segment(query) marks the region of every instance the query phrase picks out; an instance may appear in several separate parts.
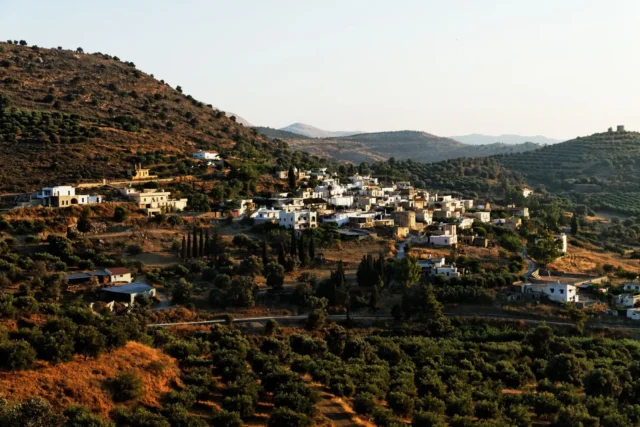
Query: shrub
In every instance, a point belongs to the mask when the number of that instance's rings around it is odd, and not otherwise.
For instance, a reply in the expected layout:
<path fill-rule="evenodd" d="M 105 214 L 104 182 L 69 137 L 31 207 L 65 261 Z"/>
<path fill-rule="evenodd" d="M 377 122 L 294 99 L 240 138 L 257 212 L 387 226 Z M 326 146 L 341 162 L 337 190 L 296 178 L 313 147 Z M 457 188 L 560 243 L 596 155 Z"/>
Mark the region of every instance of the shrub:
<path fill-rule="evenodd" d="M 414 404 L 414 399 L 410 396 L 404 393 L 400 392 L 390 392 L 387 397 L 387 400 L 390 408 L 393 410 L 394 414 L 404 417 L 411 417 L 413 412 Z"/>
<path fill-rule="evenodd" d="M 218 412 L 214 414 L 211 420 L 211 425 L 218 427 L 243 427 L 244 425 L 239 414 L 235 412 L 229 412 L 224 410 Z"/>
<path fill-rule="evenodd" d="M 234 396 L 230 397 L 226 397 L 223 402 L 223 406 L 227 411 L 235 412 L 239 414 L 241 418 L 247 418 L 251 416 L 255 413 L 255 408 L 254 399 L 250 396 L 242 394 Z"/>
<path fill-rule="evenodd" d="M 135 244 L 131 244 L 127 246 L 126 251 L 129 255 L 138 255 L 142 253 L 143 252 L 143 248 L 139 245 Z"/>
<path fill-rule="evenodd" d="M 123 372 L 108 382 L 108 385 L 111 390 L 113 399 L 116 402 L 124 402 L 140 398 L 145 394 L 143 389 L 144 383 L 134 372 Z"/>
<path fill-rule="evenodd" d="M 412 423 L 412 427 L 444 427 L 446 426 L 444 418 L 441 414 L 430 412 L 417 412 L 413 414 Z"/>
<path fill-rule="evenodd" d="M 376 402 L 375 397 L 373 394 L 366 392 L 358 393 L 355 397 L 353 405 L 353 408 L 357 413 L 365 415 L 371 415 L 376 407 Z"/>
<path fill-rule="evenodd" d="M 12 341 L 0 343 L 0 369 L 7 370 L 21 370 L 30 369 L 33 365 L 36 359 L 36 352 L 28 342 L 24 341 Z"/>
<path fill-rule="evenodd" d="M 311 426 L 311 421 L 307 415 L 295 412 L 287 408 L 278 408 L 272 412 L 267 425 L 269 427 L 307 427 Z"/>

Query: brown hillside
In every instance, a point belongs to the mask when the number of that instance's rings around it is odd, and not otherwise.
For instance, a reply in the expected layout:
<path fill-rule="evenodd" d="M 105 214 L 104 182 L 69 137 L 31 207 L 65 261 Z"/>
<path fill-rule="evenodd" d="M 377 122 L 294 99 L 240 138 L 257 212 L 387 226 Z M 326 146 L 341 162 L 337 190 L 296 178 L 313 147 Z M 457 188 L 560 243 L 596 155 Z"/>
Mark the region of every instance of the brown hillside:
<path fill-rule="evenodd" d="M 162 394 L 168 392 L 172 383 L 178 381 L 179 371 L 175 360 L 159 351 L 135 342 L 129 342 L 125 347 L 104 355 L 96 360 L 91 359 L 85 360 L 78 355 L 74 361 L 54 366 L 41 361 L 35 370 L 0 373 L 0 389 L 4 398 L 14 401 L 21 401 L 34 396 L 39 396 L 47 400 L 57 409 L 62 409 L 71 404 L 82 404 L 105 417 L 115 405 L 108 391 L 105 387 L 105 381 L 114 377 L 120 372 L 133 370 L 144 382 L 145 395 L 141 402 L 146 405 L 160 407 L 159 400 Z M 161 371 L 155 365 L 164 366 Z"/>
<path fill-rule="evenodd" d="M 247 143 L 260 148 L 259 153 L 273 160 L 269 153 L 275 145 L 256 135 L 256 131 L 236 123 L 234 118 L 203 103 L 136 69 L 132 63 L 125 63 L 110 55 L 77 53 L 69 50 L 28 47 L 0 43 L 0 185 L 0 193 L 31 191 L 40 186 L 106 178 L 124 177 L 135 162 L 145 162 L 146 153 L 162 151 L 168 162 L 174 162 L 200 148 L 218 150 L 224 155 L 234 148 L 234 155 L 243 156 L 236 143 Z"/>

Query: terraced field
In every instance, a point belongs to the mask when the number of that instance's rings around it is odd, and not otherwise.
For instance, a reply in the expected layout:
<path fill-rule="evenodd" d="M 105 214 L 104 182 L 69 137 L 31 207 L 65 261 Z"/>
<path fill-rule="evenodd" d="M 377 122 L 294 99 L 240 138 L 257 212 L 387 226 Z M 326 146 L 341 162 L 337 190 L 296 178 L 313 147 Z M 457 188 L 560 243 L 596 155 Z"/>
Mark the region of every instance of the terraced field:
<path fill-rule="evenodd" d="M 640 170 L 635 167 L 640 165 L 640 132 L 600 132 L 587 137 L 581 137 L 562 143 L 548 146 L 529 152 L 497 157 L 504 166 L 520 173 L 533 184 L 544 184 L 550 187 L 578 191 L 593 190 L 579 184 L 595 184 L 601 188 L 614 185 L 618 191 L 640 191 L 636 181 L 640 176 Z"/>

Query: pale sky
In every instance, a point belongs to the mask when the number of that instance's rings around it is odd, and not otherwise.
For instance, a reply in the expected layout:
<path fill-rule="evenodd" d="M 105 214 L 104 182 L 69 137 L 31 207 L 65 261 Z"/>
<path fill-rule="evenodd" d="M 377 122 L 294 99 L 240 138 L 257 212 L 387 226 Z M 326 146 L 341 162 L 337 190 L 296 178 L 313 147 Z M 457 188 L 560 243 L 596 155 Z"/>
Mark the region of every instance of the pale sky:
<path fill-rule="evenodd" d="M 622 123 L 630 130 L 640 130 L 640 1 L 508 0 L 389 1 L 359 0 L 146 1 L 0 0 L 0 40 L 19 39 L 44 47 L 84 48 L 85 52 L 104 52 L 135 63 L 139 68 L 201 100 L 244 117 L 254 125 L 280 127 L 299 121 L 329 130 L 422 130 L 440 135 L 459 135 L 467 133 L 541 135 L 563 139 L 594 133 Z"/>

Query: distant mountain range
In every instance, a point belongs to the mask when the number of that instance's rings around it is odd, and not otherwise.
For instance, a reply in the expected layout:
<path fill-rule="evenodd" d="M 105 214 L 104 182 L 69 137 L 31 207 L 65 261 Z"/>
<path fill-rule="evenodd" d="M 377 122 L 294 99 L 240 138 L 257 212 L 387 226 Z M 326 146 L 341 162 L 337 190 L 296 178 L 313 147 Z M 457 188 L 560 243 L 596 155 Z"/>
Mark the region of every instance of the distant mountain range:
<path fill-rule="evenodd" d="M 295 123 L 288 126 L 278 129 L 285 131 L 305 136 L 312 138 L 326 138 L 347 136 L 361 133 L 361 131 L 328 131 L 315 127 L 311 125 L 300 123 Z"/>
<path fill-rule="evenodd" d="M 483 145 L 468 145 L 452 139 L 418 131 L 395 131 L 391 132 L 365 133 L 335 138 L 312 139 L 308 138 L 287 138 L 281 135 L 280 139 L 286 139 L 292 148 L 304 151 L 314 155 L 332 158 L 353 163 L 383 161 L 393 157 L 399 160 L 409 159 L 419 162 L 427 163 L 462 157 L 483 157 L 504 154 L 510 154 L 533 150 L 541 146 L 533 143 L 513 144 L 496 143 Z"/>
<path fill-rule="evenodd" d="M 470 135 L 455 136 L 449 137 L 457 141 L 472 145 L 480 145 L 497 143 L 512 144 L 519 144 L 527 142 L 530 142 L 543 145 L 544 144 L 553 144 L 561 142 L 560 140 L 549 138 L 541 135 L 531 136 L 526 136 L 511 134 L 503 134 L 498 136 L 478 134 L 468 134 Z"/>

